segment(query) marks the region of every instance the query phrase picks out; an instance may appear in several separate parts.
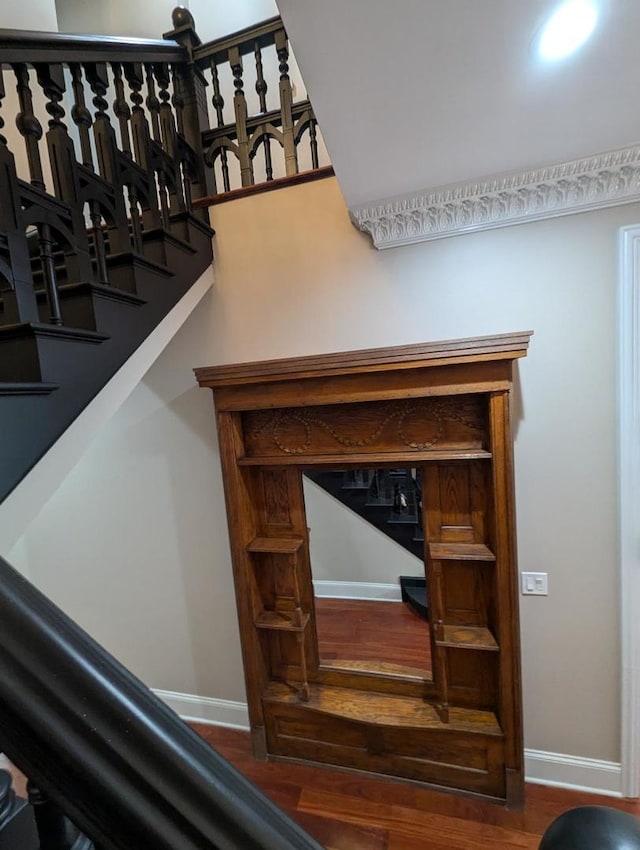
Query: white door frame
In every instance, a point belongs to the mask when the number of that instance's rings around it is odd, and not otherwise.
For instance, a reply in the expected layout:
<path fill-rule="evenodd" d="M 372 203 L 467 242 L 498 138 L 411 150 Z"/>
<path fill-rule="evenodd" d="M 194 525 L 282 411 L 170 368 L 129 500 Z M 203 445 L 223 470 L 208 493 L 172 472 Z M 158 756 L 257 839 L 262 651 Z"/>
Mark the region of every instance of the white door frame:
<path fill-rule="evenodd" d="M 619 506 L 621 649 L 621 774 L 623 796 L 636 797 L 640 795 L 640 224 L 621 228 L 619 245 L 618 328 L 618 456 Z"/>

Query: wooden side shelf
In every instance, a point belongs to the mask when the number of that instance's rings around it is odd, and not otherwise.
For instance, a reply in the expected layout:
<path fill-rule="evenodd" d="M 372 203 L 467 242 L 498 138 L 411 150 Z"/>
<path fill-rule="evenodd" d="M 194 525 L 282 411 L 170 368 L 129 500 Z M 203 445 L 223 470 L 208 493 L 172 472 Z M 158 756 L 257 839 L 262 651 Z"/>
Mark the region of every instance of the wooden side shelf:
<path fill-rule="evenodd" d="M 256 627 L 260 629 L 275 630 L 282 630 L 292 632 L 304 632 L 309 622 L 309 614 L 303 614 L 299 615 L 298 611 L 285 612 L 283 611 L 263 611 L 256 617 L 255 622 Z"/>
<path fill-rule="evenodd" d="M 499 651 L 499 647 L 495 639 L 489 630 L 483 627 L 451 625 L 442 625 L 440 628 L 440 636 L 436 638 L 436 644 L 439 646 L 463 649 L 490 651 L 495 652 Z"/>
<path fill-rule="evenodd" d="M 302 538 L 297 537 L 285 538 L 255 537 L 247 547 L 247 551 L 251 553 L 260 553 L 290 555 L 295 555 L 299 550 L 303 544 Z"/>
<path fill-rule="evenodd" d="M 495 561 L 495 556 L 491 550 L 485 545 L 481 543 L 429 543 L 429 555 L 432 560 L 470 560 L 491 562 Z"/>

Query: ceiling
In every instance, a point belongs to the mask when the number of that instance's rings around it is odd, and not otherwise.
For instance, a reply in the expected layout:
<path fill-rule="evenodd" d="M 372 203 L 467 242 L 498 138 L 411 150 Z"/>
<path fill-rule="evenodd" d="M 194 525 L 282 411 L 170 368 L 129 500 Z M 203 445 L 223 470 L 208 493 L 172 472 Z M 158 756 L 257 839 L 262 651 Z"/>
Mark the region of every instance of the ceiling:
<path fill-rule="evenodd" d="M 592 37 L 576 54 L 552 65 L 538 61 L 532 46 L 543 22 L 559 3 L 554 0 L 297 0 L 277 0 L 346 201 L 351 207 L 405 194 L 478 179 L 504 172 L 538 168 L 623 147 L 640 142 L 639 52 L 640 0 L 598 0 L 599 23 Z"/>

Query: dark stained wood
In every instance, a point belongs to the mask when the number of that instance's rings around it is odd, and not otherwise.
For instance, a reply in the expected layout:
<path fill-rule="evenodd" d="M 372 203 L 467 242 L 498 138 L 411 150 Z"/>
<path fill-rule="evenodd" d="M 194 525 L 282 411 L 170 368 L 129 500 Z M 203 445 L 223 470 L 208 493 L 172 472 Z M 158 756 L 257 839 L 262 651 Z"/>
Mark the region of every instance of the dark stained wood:
<path fill-rule="evenodd" d="M 526 355 L 530 332 L 195 370 L 201 385 L 213 388 L 218 418 L 251 721 L 263 730 L 267 755 L 326 763 L 443 786 L 517 803 L 522 797 L 523 764 L 511 442 L 508 408 L 513 360 Z M 432 628 L 409 636 L 410 647 L 380 622 L 363 627 L 349 603 L 344 604 L 335 646 L 323 644 L 322 625 L 330 606 L 314 600 L 301 470 L 323 465 L 350 467 L 364 465 L 409 465 L 420 474 L 426 570 Z M 366 635 L 369 655 L 361 648 Z"/>
<path fill-rule="evenodd" d="M 222 192 L 218 194 L 200 198 L 194 201 L 194 209 L 218 205 L 227 202 L 259 194 L 315 181 L 335 176 L 333 166 L 323 166 L 315 169 L 301 172 L 293 175 L 277 178 L 256 184 Z"/>

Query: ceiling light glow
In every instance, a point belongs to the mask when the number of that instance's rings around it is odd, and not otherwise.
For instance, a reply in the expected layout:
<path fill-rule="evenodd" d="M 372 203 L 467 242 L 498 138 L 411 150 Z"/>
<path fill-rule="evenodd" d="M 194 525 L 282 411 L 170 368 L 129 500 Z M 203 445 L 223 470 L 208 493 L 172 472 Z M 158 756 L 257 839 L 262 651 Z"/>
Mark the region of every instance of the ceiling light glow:
<path fill-rule="evenodd" d="M 550 17 L 544 26 L 539 38 L 537 51 L 540 58 L 547 61 L 553 61 L 561 59 L 571 54 L 584 44 L 595 28 L 598 15 L 594 0 L 565 0 Z"/>

